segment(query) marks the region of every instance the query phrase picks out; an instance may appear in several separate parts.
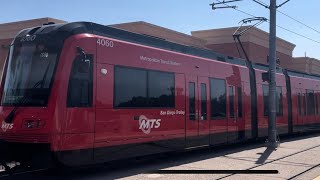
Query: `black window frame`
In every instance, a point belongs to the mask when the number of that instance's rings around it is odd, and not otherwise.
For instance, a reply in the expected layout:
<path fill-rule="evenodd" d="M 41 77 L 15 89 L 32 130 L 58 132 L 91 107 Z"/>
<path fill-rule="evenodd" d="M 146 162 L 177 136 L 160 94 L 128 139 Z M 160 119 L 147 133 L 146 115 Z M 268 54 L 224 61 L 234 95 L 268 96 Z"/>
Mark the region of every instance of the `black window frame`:
<path fill-rule="evenodd" d="M 298 100 L 298 112 L 299 116 L 302 116 L 302 104 L 301 100 L 302 96 L 301 93 L 298 93 L 298 98 L 297 96 Z"/>
<path fill-rule="evenodd" d="M 276 110 L 277 110 L 276 114 L 279 118 L 279 116 L 283 116 L 283 99 L 282 88 L 281 86 L 277 86 L 276 89 Z M 269 114 L 269 85 L 264 84 L 262 85 L 263 95 L 264 112 L 264 116 L 268 116 Z M 280 96 L 279 94 L 280 92 Z"/>
<path fill-rule="evenodd" d="M 276 99 L 277 103 L 276 106 L 280 108 L 277 108 L 277 112 L 276 115 L 279 116 L 283 116 L 283 99 L 282 88 L 281 86 L 277 86 L 276 88 L 276 92 L 277 94 Z M 280 96 L 279 94 L 280 91 Z"/>
<path fill-rule="evenodd" d="M 90 60 L 90 67 L 88 73 L 88 81 L 89 79 L 88 88 L 88 101 L 85 105 L 85 103 L 78 104 L 80 103 L 75 103 L 72 99 L 72 95 L 75 94 L 72 88 L 71 87 L 72 82 L 71 81 L 75 78 L 71 78 L 74 77 L 76 72 L 78 73 L 78 68 L 76 63 L 80 64 L 78 63 L 82 60 L 78 59 L 83 57 L 79 56 L 77 56 L 73 61 L 69 77 L 67 95 L 67 100 L 66 107 L 69 108 L 77 107 L 78 108 L 84 108 L 93 107 L 93 73 L 94 59 L 93 54 L 86 54 L 86 60 Z M 82 90 L 82 88 L 75 88 L 75 90 Z M 78 97 L 77 100 L 79 100 Z"/>
<path fill-rule="evenodd" d="M 234 118 L 235 116 L 235 93 L 234 86 L 228 86 L 228 90 L 229 104 L 229 116 L 230 118 Z"/>
<path fill-rule="evenodd" d="M 188 85 L 189 105 L 189 120 L 196 120 L 196 83 L 194 82 L 189 82 Z"/>
<path fill-rule="evenodd" d="M 319 113 L 319 107 L 318 96 L 317 91 L 315 94 L 314 92 L 315 102 L 315 114 L 318 115 Z"/>
<path fill-rule="evenodd" d="M 306 98 L 306 94 L 304 93 L 302 93 L 302 96 L 303 100 L 302 98 L 303 112 L 303 116 L 306 116 L 307 114 L 307 107 Z"/>
<path fill-rule="evenodd" d="M 269 86 L 265 84 L 262 85 L 263 95 L 263 100 L 264 108 L 263 106 L 264 110 L 264 116 L 268 116 L 269 114 Z"/>
<path fill-rule="evenodd" d="M 241 118 L 242 118 L 243 113 L 242 110 L 243 112 L 242 103 L 243 103 L 242 100 L 242 87 L 237 87 L 238 101 L 238 117 Z"/>
<path fill-rule="evenodd" d="M 226 119 L 227 117 L 227 100 L 226 81 L 225 79 L 213 78 L 209 78 L 210 86 L 210 103 L 211 115 L 210 115 L 212 120 Z M 223 82 L 223 90 L 224 92 L 222 96 L 222 101 L 217 101 L 217 103 L 216 105 L 214 102 L 213 94 L 214 92 L 213 90 L 215 89 L 215 85 L 214 81 L 219 82 L 217 81 Z M 218 104 L 219 107 L 219 103 L 220 104 L 224 105 L 217 108 L 217 104 Z M 222 111 L 219 112 L 220 108 L 223 108 Z M 218 88 L 221 89 L 221 88 L 222 87 Z"/>
<path fill-rule="evenodd" d="M 175 73 L 173 72 L 162 71 L 133 67 L 124 66 L 120 65 L 115 65 L 114 68 L 114 76 L 113 91 L 114 89 L 113 98 L 113 108 L 116 109 L 156 109 L 163 108 L 170 109 L 174 109 L 176 106 L 175 102 L 176 100 L 175 78 Z M 123 69 L 127 69 L 134 70 L 142 71 L 146 72 L 146 86 L 145 84 L 146 92 L 146 101 L 145 106 L 122 106 L 116 105 L 116 100 L 118 93 L 116 85 L 117 72 L 117 68 Z M 149 85 L 149 73 L 151 72 L 167 74 L 168 74 L 172 76 L 173 86 L 173 90 L 172 101 L 170 106 L 150 106 L 149 95 L 150 90 Z"/>
<path fill-rule="evenodd" d="M 201 83 L 200 85 L 201 97 L 201 114 L 202 120 L 207 120 L 207 92 L 206 85 L 205 83 Z"/>
<path fill-rule="evenodd" d="M 314 90 L 307 89 L 306 91 L 307 99 L 307 115 L 315 115 L 315 103 Z"/>

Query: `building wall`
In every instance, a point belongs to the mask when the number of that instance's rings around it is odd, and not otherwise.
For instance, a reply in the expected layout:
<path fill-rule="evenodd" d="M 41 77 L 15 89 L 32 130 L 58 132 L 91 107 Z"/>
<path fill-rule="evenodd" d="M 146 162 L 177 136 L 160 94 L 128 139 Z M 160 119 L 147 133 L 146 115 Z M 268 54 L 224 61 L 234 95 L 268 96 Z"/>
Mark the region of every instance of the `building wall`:
<path fill-rule="evenodd" d="M 224 44 L 210 44 L 205 46 L 210 49 L 211 49 L 216 52 L 228 55 L 228 56 L 237 57 L 244 59 L 245 59 L 245 56 L 239 45 L 238 47 L 239 49 L 239 53 L 235 43 L 226 43 Z M 243 46 L 247 53 L 250 53 L 248 52 L 249 50 L 248 43 L 243 43 Z"/>
<path fill-rule="evenodd" d="M 235 27 L 230 28 L 214 29 L 209 30 L 195 31 L 192 32 L 192 35 L 196 37 L 201 38 L 207 41 L 206 47 L 214 51 L 236 57 L 240 57 L 245 59 L 245 55 L 241 49 L 240 45 L 237 41 L 238 50 L 236 44 L 232 35 L 234 34 L 237 28 Z M 241 41 L 246 52 L 250 60 L 256 63 L 268 64 L 267 58 L 269 53 L 269 34 L 257 28 L 252 28 L 240 37 Z M 289 68 L 292 60 L 292 52 L 295 46 L 295 45 L 289 42 L 279 38 L 277 38 L 277 57 L 280 61 L 280 66 L 283 68 Z M 241 56 L 239 55 L 238 48 L 240 50 Z"/>
<path fill-rule="evenodd" d="M 23 29 L 42 25 L 49 22 L 60 23 L 65 23 L 66 21 L 45 17 L 47 18 L 34 19 L 30 20 L 20 21 L 8 23 L 0 24 L 0 39 L 4 39 L 13 38 L 17 33 Z"/>
<path fill-rule="evenodd" d="M 314 58 L 306 57 L 295 57 L 297 58 L 293 58 L 291 66 L 288 68 L 297 71 L 305 72 L 311 74 L 316 74 L 320 75 L 320 60 Z"/>
<path fill-rule="evenodd" d="M 152 24 L 141 21 L 137 21 L 139 22 L 134 22 L 118 24 L 110 25 L 110 26 L 121 29 L 141 34 L 149 35 L 155 37 L 161 38 L 165 40 L 189 46 L 199 47 L 202 48 L 206 48 L 206 40 L 198 38 L 179 32 L 175 31 L 162 27 Z"/>

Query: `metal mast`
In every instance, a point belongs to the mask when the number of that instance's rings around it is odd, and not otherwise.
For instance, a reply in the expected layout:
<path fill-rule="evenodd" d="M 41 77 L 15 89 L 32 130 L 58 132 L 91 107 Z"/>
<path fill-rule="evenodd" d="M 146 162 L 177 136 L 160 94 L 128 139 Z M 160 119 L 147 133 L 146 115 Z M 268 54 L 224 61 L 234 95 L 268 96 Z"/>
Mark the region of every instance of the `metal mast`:
<path fill-rule="evenodd" d="M 270 24 L 269 45 L 269 78 L 270 76 L 269 83 L 269 107 L 268 128 L 268 145 L 274 148 L 278 147 L 277 137 L 276 122 L 276 115 L 277 111 L 276 106 L 276 92 L 277 94 L 276 87 L 276 8 L 277 10 L 276 0 L 270 0 L 270 7 L 269 5 L 270 13 Z"/>
<path fill-rule="evenodd" d="M 269 21 L 270 23 L 269 44 L 269 76 L 268 80 L 269 84 L 269 106 L 268 127 L 268 146 L 273 148 L 277 148 L 279 144 L 279 141 L 277 141 L 276 117 L 277 111 L 276 106 L 277 100 L 276 81 L 275 76 L 276 78 L 276 58 L 277 60 L 276 53 L 276 17 L 277 9 L 285 4 L 291 0 L 286 0 L 281 4 L 277 6 L 277 1 L 275 0 L 270 0 L 270 5 L 268 6 L 259 0 L 252 0 L 255 2 L 270 10 L 270 17 Z"/>

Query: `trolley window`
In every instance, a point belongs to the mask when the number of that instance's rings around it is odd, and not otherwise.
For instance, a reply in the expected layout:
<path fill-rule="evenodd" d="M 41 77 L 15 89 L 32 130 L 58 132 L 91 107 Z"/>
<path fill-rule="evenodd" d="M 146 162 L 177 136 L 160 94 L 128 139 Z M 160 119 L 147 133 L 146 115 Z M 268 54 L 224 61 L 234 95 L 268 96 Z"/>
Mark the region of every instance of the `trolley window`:
<path fill-rule="evenodd" d="M 207 118 L 207 97 L 206 84 L 202 83 L 201 84 L 201 118 L 202 120 L 206 120 Z"/>
<path fill-rule="evenodd" d="M 93 82 L 93 76 L 92 55 L 87 55 L 85 60 L 80 60 L 78 56 L 73 62 L 69 81 L 68 90 L 67 107 L 90 107 L 92 106 Z"/>
<path fill-rule="evenodd" d="M 302 94 L 298 93 L 298 110 L 300 117 L 302 115 L 302 111 L 301 102 L 301 95 Z"/>
<path fill-rule="evenodd" d="M 283 106 L 282 101 L 283 97 L 282 92 L 282 87 L 278 86 L 280 87 L 276 87 L 277 92 L 276 93 L 276 102 L 277 102 L 276 104 L 277 116 L 282 116 L 283 114 Z"/>
<path fill-rule="evenodd" d="M 268 116 L 269 110 L 269 86 L 267 85 L 262 85 L 263 90 L 263 94 L 264 108 L 264 116 Z"/>
<path fill-rule="evenodd" d="M 130 68 L 118 66 L 115 66 L 114 77 L 114 108 L 145 108 L 168 107 L 174 107 L 175 99 L 174 92 L 175 92 L 174 87 L 174 73 L 147 70 L 134 68 Z"/>
<path fill-rule="evenodd" d="M 45 40 L 38 38 L 39 42 L 16 42 L 11 45 L 7 61 L 7 69 L 5 73 L 4 86 L 1 103 L 2 106 L 47 106 L 49 96 L 54 78 L 54 73 L 57 63 L 60 50 L 55 41 L 50 39 L 50 41 L 44 42 Z M 24 97 L 25 101 L 21 101 Z"/>
<path fill-rule="evenodd" d="M 317 94 L 313 94 L 315 95 L 315 104 L 316 114 L 319 114 L 318 103 L 318 95 Z"/>
<path fill-rule="evenodd" d="M 283 97 L 282 92 L 282 87 L 278 86 L 277 88 L 276 86 L 276 112 L 277 116 L 282 116 L 283 114 L 283 106 L 282 101 Z M 268 116 L 269 110 L 269 86 L 267 85 L 262 85 L 263 92 L 264 108 L 264 116 Z"/>
<path fill-rule="evenodd" d="M 306 107 L 307 109 L 306 102 L 306 96 L 304 93 L 302 97 L 303 99 L 303 115 L 306 115 L 307 114 Z"/>
<path fill-rule="evenodd" d="M 229 86 L 229 114 L 232 119 L 234 116 L 234 90 L 233 86 Z"/>
<path fill-rule="evenodd" d="M 218 119 L 225 118 L 226 116 L 226 85 L 225 80 L 221 79 L 218 79 L 210 78 L 210 97 L 211 115 L 212 119 Z"/>
<path fill-rule="evenodd" d="M 189 82 L 189 119 L 191 120 L 195 120 L 196 117 L 195 112 L 196 111 L 195 108 L 196 108 L 195 105 L 196 107 L 195 92 L 195 83 L 193 82 Z"/>
<path fill-rule="evenodd" d="M 315 101 L 314 95 L 314 91 L 312 90 L 306 90 L 307 96 L 307 114 L 310 115 L 314 115 L 315 113 L 315 105 L 314 101 Z"/>
<path fill-rule="evenodd" d="M 242 115 L 242 91 L 241 87 L 239 87 L 237 88 L 238 98 L 238 117 L 240 117 L 241 119 Z"/>
<path fill-rule="evenodd" d="M 174 75 L 173 73 L 169 73 L 154 71 L 148 71 L 148 86 L 147 84 L 148 90 L 148 103 L 150 107 L 174 107 Z"/>

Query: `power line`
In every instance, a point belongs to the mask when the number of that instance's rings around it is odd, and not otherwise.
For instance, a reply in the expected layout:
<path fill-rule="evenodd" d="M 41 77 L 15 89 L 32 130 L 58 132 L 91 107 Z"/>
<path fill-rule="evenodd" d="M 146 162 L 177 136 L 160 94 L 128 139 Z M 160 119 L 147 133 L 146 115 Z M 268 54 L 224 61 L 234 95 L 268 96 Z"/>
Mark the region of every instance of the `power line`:
<path fill-rule="evenodd" d="M 315 40 L 301 34 L 300 34 L 288 29 L 278 25 L 276 26 L 282 29 L 292 33 L 299 36 L 307 39 L 316 43 L 320 44 L 320 41 Z"/>
<path fill-rule="evenodd" d="M 301 21 L 296 19 L 289 15 L 279 10 L 276 11 L 287 17 L 300 24 L 320 34 L 320 31 L 306 24 Z M 255 2 L 267 8 L 268 8 L 268 5 L 264 2 L 260 0 L 252 0 Z"/>
<path fill-rule="evenodd" d="M 304 25 L 304 26 L 309 28 L 310 29 L 311 29 L 316 32 L 320 34 L 320 31 L 319 31 L 314 28 L 313 28 L 310 26 L 296 19 L 281 11 L 277 10 L 278 12 L 287 17 L 299 23 L 300 24 Z"/>
<path fill-rule="evenodd" d="M 275 25 L 279 28 L 289 32 L 296 35 L 304 38 L 314 42 L 320 44 L 320 41 L 315 40 L 306 36 L 293 31 L 288 29 L 288 28 L 283 27 L 278 25 Z M 247 15 L 251 16 L 252 17 L 257 17 L 255 16 L 254 15 L 247 12 L 241 10 L 237 8 L 233 8 L 230 6 L 226 4 L 225 5 L 229 7 L 230 7 L 235 10 Z M 222 3 L 221 1 L 217 0 L 215 1 L 219 1 L 217 2 Z M 267 20 L 270 24 L 270 20 L 268 19 Z"/>

